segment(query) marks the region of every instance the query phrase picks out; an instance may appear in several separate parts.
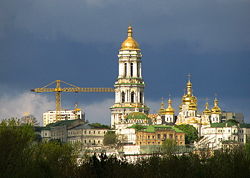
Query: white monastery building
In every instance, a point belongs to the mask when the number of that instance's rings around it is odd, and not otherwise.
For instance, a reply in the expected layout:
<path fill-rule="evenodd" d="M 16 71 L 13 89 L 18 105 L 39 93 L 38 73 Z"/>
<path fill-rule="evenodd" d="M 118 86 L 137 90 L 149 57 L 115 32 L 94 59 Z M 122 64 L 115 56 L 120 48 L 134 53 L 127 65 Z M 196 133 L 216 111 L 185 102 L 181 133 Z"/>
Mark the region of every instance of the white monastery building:
<path fill-rule="evenodd" d="M 54 123 L 58 121 L 67 120 L 71 120 L 80 119 L 85 120 L 85 115 L 83 111 L 79 108 L 75 108 L 74 110 L 62 110 L 58 113 L 55 111 L 48 111 L 44 113 L 43 114 L 43 126 L 45 126 L 51 123 Z"/>

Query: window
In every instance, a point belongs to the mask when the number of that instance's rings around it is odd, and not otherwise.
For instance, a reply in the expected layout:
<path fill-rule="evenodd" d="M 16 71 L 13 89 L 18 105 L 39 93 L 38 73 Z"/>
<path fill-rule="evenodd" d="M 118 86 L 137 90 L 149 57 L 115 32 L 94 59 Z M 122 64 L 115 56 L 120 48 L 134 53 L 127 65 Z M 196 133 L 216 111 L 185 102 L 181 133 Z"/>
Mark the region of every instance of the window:
<path fill-rule="evenodd" d="M 165 140 L 167 136 L 165 135 L 167 134 L 164 134 L 164 138 Z"/>
<path fill-rule="evenodd" d="M 133 77 L 133 63 L 132 62 L 130 67 L 131 69 L 131 77 Z"/>
<path fill-rule="evenodd" d="M 143 101 L 143 100 L 142 97 L 143 99 L 142 93 L 141 91 L 140 94 L 140 103 L 144 102 Z"/>
<path fill-rule="evenodd" d="M 139 76 L 140 70 L 140 63 L 138 63 L 137 66 L 137 77 L 141 77 Z"/>
<path fill-rule="evenodd" d="M 135 96 L 134 98 L 135 94 L 133 91 L 131 94 L 131 103 L 134 103 L 134 100 Z"/>
<path fill-rule="evenodd" d="M 121 96 L 122 94 L 121 98 L 122 96 L 122 103 L 126 102 L 125 101 L 125 92 L 122 92 Z"/>
<path fill-rule="evenodd" d="M 161 136 L 160 135 L 159 133 L 157 136 L 157 137 L 159 140 Z"/>
<path fill-rule="evenodd" d="M 150 139 L 150 136 L 148 136 L 148 139 Z"/>
<path fill-rule="evenodd" d="M 124 73 L 126 77 L 127 75 L 127 63 L 125 63 L 124 66 Z"/>
<path fill-rule="evenodd" d="M 91 131 L 89 131 L 89 134 L 91 134 Z"/>

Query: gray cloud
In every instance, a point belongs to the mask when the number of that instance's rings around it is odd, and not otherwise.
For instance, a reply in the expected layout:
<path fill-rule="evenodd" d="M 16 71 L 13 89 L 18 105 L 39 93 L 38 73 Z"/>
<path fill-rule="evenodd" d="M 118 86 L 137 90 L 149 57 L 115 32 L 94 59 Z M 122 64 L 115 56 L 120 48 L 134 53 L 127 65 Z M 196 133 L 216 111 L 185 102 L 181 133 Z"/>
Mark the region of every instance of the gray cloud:
<path fill-rule="evenodd" d="M 0 102 L 0 117 L 1 119 L 13 117 L 18 117 L 18 118 L 22 117 L 24 112 L 28 112 L 34 115 L 42 125 L 42 113 L 55 108 L 55 103 L 46 96 L 25 92 L 22 93 L 13 97 L 14 96 L 5 95 L 1 97 Z M 108 99 L 103 99 L 99 101 L 96 101 L 92 103 L 79 103 L 79 107 L 83 109 L 86 115 L 86 119 L 91 123 L 98 122 L 109 125 L 110 123 L 110 112 L 109 108 L 113 105 L 114 101 L 113 97 Z M 222 99 L 219 104 L 222 110 L 236 112 L 240 112 L 244 111 L 245 119 L 246 122 L 250 122 L 250 115 L 249 110 L 250 100 L 246 100 L 228 99 L 224 100 Z M 146 100 L 146 105 L 150 107 L 150 113 L 157 113 L 160 107 L 161 100 Z M 173 98 L 173 106 L 176 111 L 176 115 L 178 112 L 178 107 L 181 101 L 180 97 L 176 98 Z M 199 104 L 199 110 L 201 113 L 204 108 L 205 98 L 198 98 Z M 68 105 L 65 109 L 71 109 L 74 107 Z M 164 99 L 165 107 L 167 107 L 167 99 Z M 213 104 L 212 98 L 210 101 L 210 108 Z"/>
<path fill-rule="evenodd" d="M 6 94 L 0 97 L 0 120 L 8 118 L 13 117 L 21 118 L 23 116 L 24 112 L 28 112 L 36 117 L 39 123 L 42 124 L 42 113 L 48 110 L 52 110 L 55 106 L 54 102 L 50 100 L 45 96 L 33 94 L 34 93 L 25 92 L 15 96 L 11 96 Z"/>
<path fill-rule="evenodd" d="M 42 0 L 24 0 L 22 1 L 14 1 L 9 2 L 5 1 L 0 2 L 1 14 L 2 28 L 8 24 L 29 33 L 33 34 L 38 38 L 49 39 L 51 40 L 63 37 L 70 40 L 83 43 L 104 42 L 112 43 L 123 40 L 120 35 L 123 31 L 125 37 L 126 28 L 129 23 L 134 24 L 137 38 L 144 43 L 155 46 L 162 44 L 171 44 L 174 42 L 180 42 L 189 46 L 197 52 L 218 51 L 245 50 L 250 50 L 250 33 L 248 29 L 250 28 L 250 0 L 190 0 L 186 1 L 176 0 L 159 0 L 155 1 L 147 0 L 128 0 L 124 1 L 114 0 Z M 10 8 L 11 11 L 5 10 Z"/>

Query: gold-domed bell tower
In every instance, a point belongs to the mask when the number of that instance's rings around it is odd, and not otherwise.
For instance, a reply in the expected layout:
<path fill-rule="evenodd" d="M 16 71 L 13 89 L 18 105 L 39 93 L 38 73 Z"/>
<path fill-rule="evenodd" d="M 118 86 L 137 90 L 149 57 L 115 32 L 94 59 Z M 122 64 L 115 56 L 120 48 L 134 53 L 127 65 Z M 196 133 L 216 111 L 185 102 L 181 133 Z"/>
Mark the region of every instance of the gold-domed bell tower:
<path fill-rule="evenodd" d="M 110 108 L 111 110 L 111 128 L 118 128 L 119 125 L 126 124 L 125 116 L 132 112 L 137 112 L 148 113 L 149 109 L 144 103 L 144 89 L 145 85 L 142 77 L 141 60 L 142 56 L 140 48 L 138 43 L 133 37 L 133 29 L 129 25 L 127 33 L 127 38 L 121 45 L 118 56 L 119 60 L 119 72 L 117 80 L 114 85 L 115 89 L 115 101 L 114 105 Z"/>
<path fill-rule="evenodd" d="M 214 106 L 211 110 L 211 123 L 220 123 L 221 121 L 221 115 L 222 113 L 220 107 L 218 106 L 218 102 L 219 102 L 217 98 L 215 98 L 214 101 Z"/>
<path fill-rule="evenodd" d="M 173 107 L 172 106 L 172 101 L 169 97 L 168 102 L 168 106 L 165 110 L 165 123 L 168 123 L 173 124 L 174 122 L 174 117 L 175 111 Z"/>

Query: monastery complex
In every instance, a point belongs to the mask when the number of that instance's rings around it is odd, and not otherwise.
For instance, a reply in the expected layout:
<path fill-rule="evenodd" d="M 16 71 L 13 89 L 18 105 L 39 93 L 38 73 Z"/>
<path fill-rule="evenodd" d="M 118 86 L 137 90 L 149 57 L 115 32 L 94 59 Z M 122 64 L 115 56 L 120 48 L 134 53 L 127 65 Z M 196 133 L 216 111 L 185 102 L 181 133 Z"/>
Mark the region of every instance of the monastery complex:
<path fill-rule="evenodd" d="M 141 153 L 140 148 L 146 145 L 162 145 L 166 139 L 174 140 L 178 146 L 185 146 L 185 132 L 178 128 L 178 125 L 191 125 L 197 130 L 199 138 L 194 144 L 197 148 L 206 148 L 217 149 L 222 148 L 225 143 L 235 144 L 245 144 L 250 134 L 250 125 L 244 123 L 243 115 L 239 113 L 227 112 L 223 111 L 220 107 L 218 99 L 214 98 L 213 106 L 209 107 L 208 101 L 202 112 L 198 112 L 197 103 L 197 97 L 193 94 L 191 78 L 189 77 L 186 84 L 186 89 L 179 107 L 179 112 L 172 107 L 172 101 L 169 97 L 166 108 L 162 102 L 158 113 L 149 113 L 149 107 L 145 105 L 144 91 L 145 85 L 142 74 L 142 55 L 140 47 L 138 43 L 133 36 L 133 29 L 129 25 L 127 33 L 127 37 L 121 45 L 118 55 L 118 66 L 119 70 L 117 79 L 114 85 L 115 96 L 114 103 L 110 108 L 111 116 L 111 130 L 115 132 L 118 136 L 119 141 L 124 145 L 124 150 L 130 150 L 126 153 L 133 154 L 137 154 Z M 86 146 L 102 146 L 104 134 L 110 130 L 94 128 L 84 122 L 79 120 L 83 119 L 78 117 L 76 121 L 59 121 L 65 124 L 58 124 L 54 123 L 46 125 L 42 132 L 42 137 L 48 139 L 56 138 L 61 140 L 62 134 L 64 140 L 72 143 L 79 142 Z M 60 136 L 58 129 L 62 132 Z M 49 123 L 47 121 L 43 123 Z"/>

